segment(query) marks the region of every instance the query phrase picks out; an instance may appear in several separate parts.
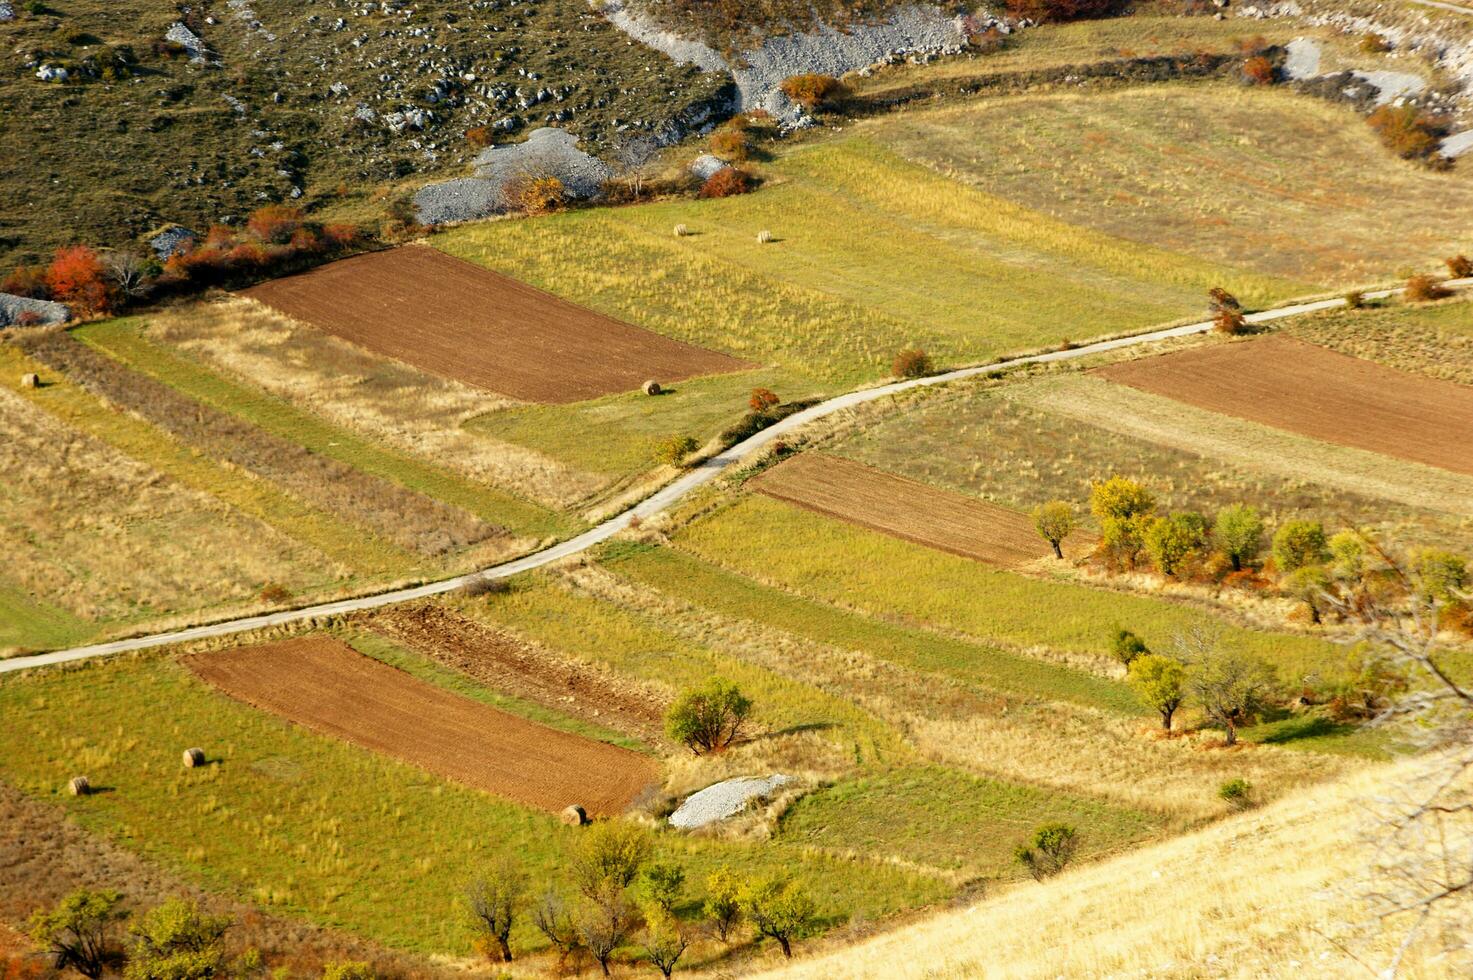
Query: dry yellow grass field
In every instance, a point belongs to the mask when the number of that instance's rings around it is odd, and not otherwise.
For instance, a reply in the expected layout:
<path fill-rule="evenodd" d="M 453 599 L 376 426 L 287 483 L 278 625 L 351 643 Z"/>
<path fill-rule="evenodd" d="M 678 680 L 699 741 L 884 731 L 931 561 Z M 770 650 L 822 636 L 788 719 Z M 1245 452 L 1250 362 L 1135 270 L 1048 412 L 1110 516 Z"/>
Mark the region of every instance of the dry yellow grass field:
<path fill-rule="evenodd" d="M 1392 930 L 1363 946 L 1351 934 L 1351 926 L 1363 912 L 1355 901 L 1357 877 L 1368 869 L 1374 851 L 1363 835 L 1370 825 L 1365 805 L 1407 773 L 1409 763 L 1328 785 L 1184 836 L 1062 874 L 1043 884 L 1018 884 L 987 900 L 845 948 L 839 947 L 760 976 L 794 980 L 860 978 L 948 980 L 977 977 L 1337 977 L 1373 975 L 1400 935 Z M 1417 945 L 1401 973 L 1406 977 L 1458 976 L 1459 965 Z"/>

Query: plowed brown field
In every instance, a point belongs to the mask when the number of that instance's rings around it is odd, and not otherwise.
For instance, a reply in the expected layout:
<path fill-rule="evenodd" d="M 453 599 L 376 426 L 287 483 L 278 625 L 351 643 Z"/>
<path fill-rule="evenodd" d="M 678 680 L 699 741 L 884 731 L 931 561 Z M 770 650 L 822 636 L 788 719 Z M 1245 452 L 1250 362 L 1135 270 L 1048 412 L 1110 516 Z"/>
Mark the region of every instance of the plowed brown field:
<path fill-rule="evenodd" d="M 562 404 L 634 389 L 649 378 L 664 382 L 748 369 L 754 365 L 729 356 L 682 343 L 580 307 L 516 280 L 425 246 L 408 246 L 344 259 L 302 274 L 267 282 L 245 291 L 244 295 L 367 349 L 434 373 L 526 401 Z"/>
<path fill-rule="evenodd" d="M 823 514 L 936 549 L 1005 566 L 1019 565 L 1053 553 L 1047 543 L 1037 534 L 1028 515 L 964 495 L 923 484 L 846 459 L 807 452 L 786 461 L 753 479 L 753 486 L 764 494 Z M 1077 532 L 1065 544 L 1066 554 L 1089 547 L 1084 535 Z"/>
<path fill-rule="evenodd" d="M 315 637 L 189 657 L 185 662 L 198 676 L 230 696 L 324 734 L 406 761 L 448 778 L 533 807 L 555 812 L 576 802 L 593 815 L 613 815 L 625 811 L 657 777 L 656 763 L 639 753 L 554 730 L 451 693 L 359 654 L 338 640 Z"/>
<path fill-rule="evenodd" d="M 1286 337 L 1272 336 L 1243 342 L 1220 344 L 1096 368 L 1104 378 L 1195 406 L 1345 446 L 1372 451 L 1465 474 L 1473 474 L 1473 387 L 1410 374 Z"/>

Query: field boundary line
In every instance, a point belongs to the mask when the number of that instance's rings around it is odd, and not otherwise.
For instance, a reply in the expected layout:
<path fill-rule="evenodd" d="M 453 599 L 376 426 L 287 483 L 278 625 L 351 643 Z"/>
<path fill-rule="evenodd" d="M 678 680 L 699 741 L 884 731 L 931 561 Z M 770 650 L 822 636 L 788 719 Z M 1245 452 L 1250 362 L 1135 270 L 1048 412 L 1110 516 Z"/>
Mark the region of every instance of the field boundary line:
<path fill-rule="evenodd" d="M 964 380 L 1022 365 L 1058 363 L 1107 352 L 1210 332 L 1215 324 L 1209 320 L 1100 341 L 1068 349 L 1004 359 L 924 377 L 864 388 L 838 395 L 789 416 L 702 462 L 636 505 L 574 537 L 537 552 L 483 569 L 422 585 L 300 608 L 68 649 L 0 660 L 1 674 L 98 658 L 374 609 L 449 593 L 477 581 L 509 578 L 584 552 L 627 529 L 635 519 L 643 520 L 659 514 L 751 455 L 803 426 L 836 413 L 908 391 Z M 1260 324 L 1346 306 L 1346 299 L 1338 297 L 1282 306 L 1244 316 L 1247 323 Z M 1403 292 L 1400 287 L 1363 292 L 1365 299 L 1385 299 Z M 1473 277 L 1446 281 L 1447 286 L 1461 288 L 1473 286 Z"/>

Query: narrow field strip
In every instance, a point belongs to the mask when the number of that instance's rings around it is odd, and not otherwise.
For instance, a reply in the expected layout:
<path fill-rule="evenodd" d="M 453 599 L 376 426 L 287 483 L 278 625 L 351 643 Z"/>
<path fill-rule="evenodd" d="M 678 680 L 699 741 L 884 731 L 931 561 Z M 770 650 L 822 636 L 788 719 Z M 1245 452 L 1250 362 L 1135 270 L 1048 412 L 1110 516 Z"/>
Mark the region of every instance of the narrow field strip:
<path fill-rule="evenodd" d="M 470 513 L 489 523 L 502 525 L 514 533 L 540 538 L 563 535 L 581 529 L 572 519 L 487 485 L 474 483 L 438 467 L 386 449 L 337 426 L 322 421 L 274 397 L 248 389 L 141 337 L 136 319 L 106 321 L 71 331 L 81 342 L 187 396 L 257 426 L 277 438 L 293 442 L 310 451 Z"/>
<path fill-rule="evenodd" d="M 270 435 L 249 422 L 208 407 L 116 361 L 59 331 L 22 336 L 20 343 L 28 355 L 61 372 L 93 394 L 126 411 L 136 413 L 155 426 L 226 465 L 241 469 L 277 484 L 307 502 L 328 511 L 345 514 L 366 531 L 385 538 L 406 551 L 428 557 L 444 555 L 502 535 L 506 532 L 457 509 L 314 453 L 296 443 Z"/>
<path fill-rule="evenodd" d="M 0 653 L 9 650 L 54 648 L 84 641 L 96 632 L 97 627 L 86 622 L 64 609 L 34 599 L 12 584 L 0 578 Z"/>
<path fill-rule="evenodd" d="M 676 381 L 703 375 L 745 370 L 755 366 L 713 351 L 697 348 L 589 310 L 520 281 L 456 259 L 436 249 L 411 245 L 337 261 L 308 272 L 254 286 L 243 294 L 364 347 L 428 370 L 525 401 L 564 403 L 637 388 L 647 378 Z"/>
<path fill-rule="evenodd" d="M 192 656 L 184 661 L 195 674 L 232 697 L 322 733 L 419 766 L 450 779 L 520 803 L 555 813 L 576 803 L 592 814 L 609 817 L 624 812 L 659 776 L 652 760 L 628 750 L 583 738 L 514 716 L 431 684 L 362 655 L 338 640 L 316 637 Z"/>
<path fill-rule="evenodd" d="M 825 515 L 958 556 L 977 559 L 1004 567 L 1023 565 L 1053 554 L 1049 546 L 1038 534 L 1029 515 L 953 491 L 944 490 L 837 456 L 812 452 L 797 455 L 763 472 L 748 484 L 760 493 Z M 1066 558 L 1087 554 L 1094 547 L 1094 536 L 1080 531 L 1068 537 Z"/>
<path fill-rule="evenodd" d="M 1128 716 L 1140 716 L 1142 711 L 1133 695 L 1120 683 L 1033 658 L 866 616 L 763 584 L 671 548 L 622 549 L 605 561 L 611 570 L 663 592 L 727 616 L 755 621 L 816 642 L 854 649 L 906 667 L 941 674 L 996 692 L 1049 701 L 1064 701 Z"/>
<path fill-rule="evenodd" d="M 1235 343 L 1224 343 L 1095 368 L 1096 376 L 1198 407 L 1339 444 L 1473 476 L 1473 387 L 1412 375 L 1374 362 L 1361 360 L 1279 334 Z"/>
<path fill-rule="evenodd" d="M 72 381 L 51 377 L 43 389 L 29 393 L 30 400 L 78 431 L 102 441 L 127 456 L 258 519 L 321 553 L 329 562 L 338 563 L 348 575 L 367 577 L 399 576 L 424 568 L 418 558 L 339 520 L 329 512 L 311 507 L 267 482 L 240 476 L 132 415 L 115 410 Z M 22 372 L 49 373 L 43 365 L 26 357 L 11 345 L 0 345 L 0 362 L 9 376 L 19 377 Z"/>

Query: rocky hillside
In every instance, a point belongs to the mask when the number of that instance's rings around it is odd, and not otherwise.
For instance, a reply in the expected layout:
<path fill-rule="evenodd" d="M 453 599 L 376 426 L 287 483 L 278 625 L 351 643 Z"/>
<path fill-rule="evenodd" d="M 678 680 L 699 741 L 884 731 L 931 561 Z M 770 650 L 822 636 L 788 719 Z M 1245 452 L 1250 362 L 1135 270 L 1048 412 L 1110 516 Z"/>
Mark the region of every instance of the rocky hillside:
<path fill-rule="evenodd" d="M 65 243 L 117 244 L 169 221 L 197 228 L 241 217 L 265 202 L 294 201 L 326 216 L 379 218 L 404 186 L 434 175 L 462 173 L 477 150 L 465 132 L 480 126 L 502 141 L 551 123 L 571 131 L 594 150 L 654 130 L 685 107 L 714 97 L 729 81 L 677 65 L 629 39 L 581 0 L 208 0 L 178 7 L 146 0 L 40 0 L 0 6 L 0 119 L 4 117 L 8 166 L 0 176 L 0 269 L 38 259 Z"/>

